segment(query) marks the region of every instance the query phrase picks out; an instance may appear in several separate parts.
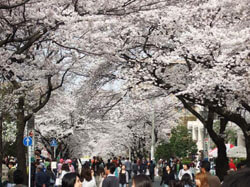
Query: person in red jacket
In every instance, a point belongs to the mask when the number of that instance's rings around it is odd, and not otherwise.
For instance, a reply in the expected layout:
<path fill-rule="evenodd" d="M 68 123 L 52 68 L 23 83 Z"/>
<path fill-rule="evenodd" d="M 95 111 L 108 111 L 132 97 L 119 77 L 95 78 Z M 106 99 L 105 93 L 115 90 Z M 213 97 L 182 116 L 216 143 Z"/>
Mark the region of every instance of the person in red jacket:
<path fill-rule="evenodd" d="M 230 159 L 229 167 L 230 171 L 232 168 L 235 172 L 237 170 L 235 165 L 233 161 L 233 159 Z"/>

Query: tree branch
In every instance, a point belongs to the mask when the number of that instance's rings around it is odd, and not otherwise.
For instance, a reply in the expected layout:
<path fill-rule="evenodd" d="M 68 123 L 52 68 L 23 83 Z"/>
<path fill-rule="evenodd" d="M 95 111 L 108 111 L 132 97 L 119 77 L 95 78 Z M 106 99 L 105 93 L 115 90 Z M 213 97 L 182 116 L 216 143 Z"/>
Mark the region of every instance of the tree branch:
<path fill-rule="evenodd" d="M 177 98 L 181 101 L 185 108 L 200 120 L 205 127 L 206 127 L 206 123 L 207 124 L 205 119 L 200 115 L 202 114 L 199 114 L 196 110 L 192 108 L 190 104 L 187 103 L 185 99 L 181 96 L 177 96 Z"/>
<path fill-rule="evenodd" d="M 246 101 L 241 101 L 242 106 L 249 112 L 250 112 L 250 105 L 245 102 Z"/>
<path fill-rule="evenodd" d="M 24 1 L 18 4 L 12 5 L 0 5 L 0 10 L 3 9 L 11 9 L 16 8 L 20 6 L 24 5 L 31 0 L 24 0 Z"/>
<path fill-rule="evenodd" d="M 62 77 L 61 82 L 59 85 L 53 88 L 52 81 L 51 82 L 52 76 L 49 76 L 48 79 L 48 89 L 46 93 L 45 93 L 41 96 L 40 97 L 40 101 L 38 106 L 31 111 L 34 113 L 36 113 L 37 112 L 45 106 L 49 100 L 51 96 L 51 93 L 55 90 L 61 87 L 62 86 L 65 79 L 65 77 L 67 73 L 70 69 L 69 67 L 64 73 Z M 32 114 L 28 114 L 25 118 L 25 121 L 27 121 L 31 118 Z M 45 98 L 43 101 L 44 96 Z"/>

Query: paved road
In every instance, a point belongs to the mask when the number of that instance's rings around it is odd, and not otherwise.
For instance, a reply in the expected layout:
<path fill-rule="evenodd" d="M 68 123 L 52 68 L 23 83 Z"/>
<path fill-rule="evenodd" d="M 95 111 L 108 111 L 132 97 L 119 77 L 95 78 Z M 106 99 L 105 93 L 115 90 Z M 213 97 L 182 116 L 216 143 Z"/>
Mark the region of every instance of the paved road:
<path fill-rule="evenodd" d="M 156 175 L 155 180 L 153 184 L 153 187 L 160 187 L 160 184 L 161 178 L 157 176 Z M 130 184 L 129 187 L 131 187 L 132 186 L 130 182 Z"/>

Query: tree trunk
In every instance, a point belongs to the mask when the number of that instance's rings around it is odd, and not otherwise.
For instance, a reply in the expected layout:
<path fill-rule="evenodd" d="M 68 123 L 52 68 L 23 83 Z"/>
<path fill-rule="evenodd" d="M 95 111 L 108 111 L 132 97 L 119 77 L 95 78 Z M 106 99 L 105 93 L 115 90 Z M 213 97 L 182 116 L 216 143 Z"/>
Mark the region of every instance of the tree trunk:
<path fill-rule="evenodd" d="M 217 135 L 213 129 L 213 123 L 208 123 L 207 125 L 207 129 L 210 136 L 214 143 L 216 144 L 218 152 L 218 156 L 216 159 L 216 174 L 222 182 L 224 178 L 227 174 L 227 172 L 229 168 L 227 155 L 226 150 L 226 148 L 224 138 L 221 137 Z M 221 125 L 220 132 L 221 134 L 224 133 L 227 122 L 228 121 L 222 120 L 221 121 L 220 127 Z"/>
<path fill-rule="evenodd" d="M 2 179 L 2 166 L 3 154 L 2 139 L 2 133 L 3 127 L 2 129 L 3 121 L 3 117 L 1 113 L 0 114 L 0 176 Z"/>
<path fill-rule="evenodd" d="M 250 167 L 250 136 L 248 135 L 246 134 L 248 133 L 244 133 L 245 141 L 246 148 L 247 158 L 246 157 L 247 166 Z"/>
<path fill-rule="evenodd" d="M 25 151 L 26 149 L 24 145 L 23 144 L 24 132 L 25 128 L 25 124 L 24 107 L 24 100 L 23 98 L 19 98 L 18 106 L 17 121 L 17 134 L 16 138 L 17 148 L 17 153 L 18 169 L 19 169 L 23 172 L 24 176 L 24 184 L 26 184 L 27 186 L 28 181 L 26 163 L 26 158 Z"/>
<path fill-rule="evenodd" d="M 226 147 L 224 143 L 224 140 L 220 140 L 220 142 L 216 144 L 218 149 L 218 157 L 216 159 L 216 174 L 222 182 L 224 178 L 225 175 L 226 177 L 227 173 L 227 172 L 229 168 L 227 155 L 226 151 Z"/>

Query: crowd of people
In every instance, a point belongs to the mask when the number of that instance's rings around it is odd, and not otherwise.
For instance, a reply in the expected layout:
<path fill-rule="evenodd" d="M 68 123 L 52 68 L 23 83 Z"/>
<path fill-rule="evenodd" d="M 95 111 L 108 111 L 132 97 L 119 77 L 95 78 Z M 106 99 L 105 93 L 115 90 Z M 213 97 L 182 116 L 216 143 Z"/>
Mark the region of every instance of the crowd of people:
<path fill-rule="evenodd" d="M 90 160 L 72 159 L 60 159 L 59 162 L 39 157 L 31 164 L 31 180 L 30 182 L 32 187 L 128 187 L 130 184 L 134 187 L 151 187 L 153 186 L 156 174 L 160 180 L 160 185 L 166 187 L 228 187 L 226 186 L 238 187 L 239 179 L 243 179 L 247 174 L 250 179 L 250 170 L 242 164 L 236 167 L 231 159 L 229 164 L 230 170 L 228 178 L 227 175 L 222 183 L 217 176 L 211 175 L 210 171 L 211 167 L 210 162 L 205 160 L 198 163 L 198 167 L 193 163 L 190 164 L 184 163 L 177 159 L 171 159 L 167 161 L 161 160 L 156 164 L 153 160 L 141 159 L 137 159 L 132 162 L 127 158 L 121 157 L 109 159 L 105 162 L 101 157 L 94 157 Z M 23 187 L 24 174 L 17 167 L 16 159 L 4 160 L 7 172 L 6 181 L 2 183 L 4 187 Z M 241 187 L 248 186 L 249 182 L 243 182 L 241 181 Z M 236 171 L 238 167 L 239 172 Z M 235 176 L 234 178 L 230 176 Z"/>

